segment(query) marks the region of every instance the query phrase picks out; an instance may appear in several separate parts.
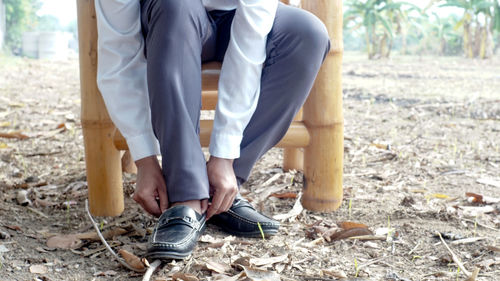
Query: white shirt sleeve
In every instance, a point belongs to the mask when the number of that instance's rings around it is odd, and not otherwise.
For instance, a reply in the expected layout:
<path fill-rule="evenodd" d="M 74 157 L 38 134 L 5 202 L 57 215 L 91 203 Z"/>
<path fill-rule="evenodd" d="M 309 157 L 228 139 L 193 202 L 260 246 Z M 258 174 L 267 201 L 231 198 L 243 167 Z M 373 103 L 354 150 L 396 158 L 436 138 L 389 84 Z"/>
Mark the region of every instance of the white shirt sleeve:
<path fill-rule="evenodd" d="M 98 40 L 98 65 L 97 82 L 111 119 L 126 139 L 129 148 L 133 159 L 137 160 L 149 156 L 159 154 L 159 146 L 152 129 L 149 102 L 146 79 L 146 63 L 143 52 L 144 42 L 141 32 L 140 13 L 140 4 L 138 0 L 96 0 L 95 5 L 97 18 Z"/>
<path fill-rule="evenodd" d="M 214 126 L 211 136 L 209 151 L 211 155 L 222 158 L 234 159 L 240 156 L 240 144 L 243 136 L 243 132 L 255 111 L 259 97 L 262 68 L 266 58 L 266 47 L 267 37 L 273 25 L 278 4 L 278 0 L 237 0 L 238 4 L 232 24 L 230 41 L 224 59 L 219 82 L 218 95 L 218 101 L 215 115 Z"/>

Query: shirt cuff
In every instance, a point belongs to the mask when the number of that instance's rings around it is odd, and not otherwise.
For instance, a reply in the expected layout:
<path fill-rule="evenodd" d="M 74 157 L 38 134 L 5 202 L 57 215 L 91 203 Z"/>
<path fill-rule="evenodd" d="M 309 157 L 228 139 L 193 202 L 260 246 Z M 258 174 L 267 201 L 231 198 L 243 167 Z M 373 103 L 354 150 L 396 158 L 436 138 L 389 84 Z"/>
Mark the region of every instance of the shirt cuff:
<path fill-rule="evenodd" d="M 243 136 L 212 133 L 210 142 L 209 151 L 211 155 L 219 158 L 230 159 L 236 159 L 240 157 L 240 146 Z"/>
<path fill-rule="evenodd" d="M 160 154 L 159 144 L 156 138 L 153 133 L 147 133 L 131 137 L 126 139 L 131 155 L 134 161 L 150 156 Z"/>

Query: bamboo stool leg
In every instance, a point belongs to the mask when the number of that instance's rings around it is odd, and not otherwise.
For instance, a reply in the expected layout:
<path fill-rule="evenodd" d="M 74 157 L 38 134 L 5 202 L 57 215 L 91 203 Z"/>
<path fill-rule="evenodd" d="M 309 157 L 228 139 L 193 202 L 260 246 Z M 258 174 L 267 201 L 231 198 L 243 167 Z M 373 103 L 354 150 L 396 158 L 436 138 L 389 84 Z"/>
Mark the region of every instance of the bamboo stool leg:
<path fill-rule="evenodd" d="M 343 151 L 343 121 L 341 75 L 341 67 L 343 50 L 342 35 L 342 0 L 305 0 L 301 3 L 303 8 L 310 11 L 320 18 L 327 26 L 331 40 L 331 49 L 318 75 L 314 86 L 304 107 L 304 121 L 309 130 L 311 137 L 310 145 L 305 148 L 304 163 L 305 189 L 302 198 L 302 203 L 305 208 L 316 211 L 329 211 L 337 209 L 342 201 Z"/>
<path fill-rule="evenodd" d="M 303 153 L 303 148 L 285 148 L 284 151 L 283 156 L 284 154 L 283 163 L 283 169 L 284 171 L 295 170 L 303 170 L 303 160 L 304 156 Z M 296 121 L 302 121 L 302 108 L 298 113 L 294 119 Z"/>
<path fill-rule="evenodd" d="M 81 89 L 81 119 L 84 139 L 87 176 L 90 210 L 95 216 L 115 216 L 121 214 L 124 208 L 122 185 L 122 179 L 120 153 L 114 146 L 113 139 L 115 128 L 107 112 L 96 82 L 97 68 L 97 32 L 94 0 L 77 0 L 79 43 Z"/>

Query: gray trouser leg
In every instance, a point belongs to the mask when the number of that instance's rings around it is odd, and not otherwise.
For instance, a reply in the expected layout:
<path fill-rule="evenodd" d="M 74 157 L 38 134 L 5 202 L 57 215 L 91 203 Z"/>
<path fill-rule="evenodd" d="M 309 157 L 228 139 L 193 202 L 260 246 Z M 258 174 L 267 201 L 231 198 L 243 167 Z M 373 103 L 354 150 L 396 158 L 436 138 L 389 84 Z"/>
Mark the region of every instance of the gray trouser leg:
<path fill-rule="evenodd" d="M 207 60 L 222 60 L 229 38 L 230 26 L 234 12 L 211 12 L 209 17 L 199 0 L 143 0 L 142 5 L 142 23 L 146 46 L 148 85 L 150 100 L 153 128 L 161 146 L 163 172 L 170 202 L 174 202 L 207 198 L 209 189 L 205 161 L 198 138 L 201 101 L 201 62 Z M 267 57 L 263 70 L 261 81 L 261 93 L 256 111 L 244 132 L 240 158 L 234 161 L 234 168 L 239 184 L 246 181 L 255 162 L 281 139 L 286 132 L 293 118 L 306 99 L 329 46 L 328 36 L 324 25 L 313 15 L 305 11 L 280 4 L 267 44 Z"/>
<path fill-rule="evenodd" d="M 202 46 L 205 41 L 216 42 L 210 39 L 213 32 L 207 13 L 200 0 L 181 1 L 175 0 L 144 0 L 142 4 L 142 24 L 147 60 L 147 79 L 153 127 L 154 132 L 159 141 L 162 157 L 162 169 L 166 184 L 169 201 L 173 202 L 209 198 L 209 189 L 205 158 L 199 143 L 199 121 L 201 105 L 201 68 Z"/>
<path fill-rule="evenodd" d="M 273 27 L 268 37 L 267 50 L 267 58 L 263 70 L 261 81 L 261 91 L 257 109 L 244 132 L 241 148 L 241 156 L 234 163 L 234 168 L 239 184 L 247 180 L 252 168 L 257 160 L 267 151 L 279 142 L 286 132 L 293 119 L 305 101 L 311 89 L 316 76 L 326 55 L 329 50 L 330 44 L 326 28 L 322 22 L 313 15 L 303 10 L 280 4 Z"/>

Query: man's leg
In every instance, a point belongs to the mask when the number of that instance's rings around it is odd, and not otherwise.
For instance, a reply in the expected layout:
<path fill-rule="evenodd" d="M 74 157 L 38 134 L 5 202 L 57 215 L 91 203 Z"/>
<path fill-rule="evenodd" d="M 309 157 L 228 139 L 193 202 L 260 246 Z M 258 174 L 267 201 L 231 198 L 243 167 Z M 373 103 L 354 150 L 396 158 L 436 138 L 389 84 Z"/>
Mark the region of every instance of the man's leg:
<path fill-rule="evenodd" d="M 143 0 L 142 5 L 142 26 L 145 39 L 145 51 L 147 59 L 147 78 L 153 127 L 154 132 L 160 143 L 163 175 L 165 179 L 169 201 L 175 205 L 162 214 L 149 241 L 147 256 L 152 259 L 159 258 L 184 258 L 192 252 L 205 225 L 205 215 L 201 213 L 200 199 L 209 198 L 209 188 L 205 160 L 199 141 L 199 121 L 201 105 L 201 63 L 204 44 L 216 43 L 211 24 L 201 0 L 186 1 L 170 0 Z"/>
<path fill-rule="evenodd" d="M 267 58 L 263 70 L 261 82 L 261 91 L 257 108 L 244 132 L 241 147 L 241 157 L 234 162 L 234 170 L 240 185 L 247 180 L 255 163 L 262 155 L 279 142 L 286 132 L 294 117 L 305 101 L 312 87 L 317 74 L 326 55 L 329 50 L 330 44 L 328 34 L 325 26 L 316 16 L 303 10 L 284 5 L 279 5 L 273 27 L 268 37 L 267 50 Z"/>
<path fill-rule="evenodd" d="M 241 145 L 240 158 L 236 159 L 233 166 L 239 185 L 246 181 L 254 164 L 262 155 L 276 144 L 283 137 L 294 117 L 307 98 L 320 67 L 329 49 L 329 40 L 326 28 L 314 15 L 302 10 L 283 5 L 279 5 L 272 30 L 268 37 L 267 50 L 267 57 L 263 70 L 261 81 L 261 91 L 257 108 L 244 132 Z M 266 236 L 277 233 L 279 226 L 278 222 L 259 213 L 245 200 L 238 196 L 229 210 L 213 217 L 210 221 L 232 234 L 242 236 L 260 236 L 262 231 Z"/>
<path fill-rule="evenodd" d="M 201 103 L 201 60 L 203 44 L 210 39 L 213 32 L 211 24 L 204 7 L 201 1 L 151 0 L 145 0 L 142 4 L 142 19 L 147 61 L 147 81 L 148 85 L 152 120 L 154 132 L 159 141 L 162 155 L 162 167 L 170 203 L 208 198 L 209 188 L 205 160 L 199 141 L 199 122 Z"/>

